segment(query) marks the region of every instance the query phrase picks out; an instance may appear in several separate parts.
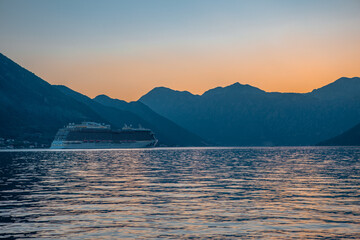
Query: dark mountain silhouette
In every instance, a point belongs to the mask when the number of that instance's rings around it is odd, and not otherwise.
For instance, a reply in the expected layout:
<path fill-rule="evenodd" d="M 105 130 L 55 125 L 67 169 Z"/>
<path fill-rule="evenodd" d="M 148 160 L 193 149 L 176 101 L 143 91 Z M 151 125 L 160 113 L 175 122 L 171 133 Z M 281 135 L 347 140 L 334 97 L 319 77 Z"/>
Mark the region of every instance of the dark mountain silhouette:
<path fill-rule="evenodd" d="M 188 92 L 175 91 L 164 87 L 155 88 L 139 99 L 157 113 L 210 141 L 222 145 L 311 145 L 337 135 L 360 121 L 360 78 L 341 78 L 333 83 L 306 94 L 267 92 L 251 86 L 238 83 L 225 87 L 218 87 L 210 90 L 201 95 L 194 95 Z"/>
<path fill-rule="evenodd" d="M 113 99 L 105 95 L 100 95 L 94 98 L 94 102 L 95 101 L 109 107 L 115 108 L 124 111 L 128 111 L 137 115 L 141 117 L 150 123 L 151 123 L 151 129 L 155 132 L 159 139 L 164 139 L 163 143 L 171 143 L 171 145 L 188 146 L 200 146 L 208 144 L 199 137 L 185 129 L 179 126 L 173 122 L 161 116 L 153 111 L 147 106 L 140 102 L 127 102 L 117 99 Z"/>
<path fill-rule="evenodd" d="M 163 127 L 159 124 L 144 119 L 133 112 L 105 106 L 87 97 L 64 86 L 53 86 L 17 64 L 0 53 L 0 137 L 11 138 L 18 140 L 27 140 L 50 144 L 54 136 L 58 129 L 71 122 L 93 121 L 111 124 L 115 128 L 121 128 L 125 124 L 130 124 L 136 127 L 140 124 L 153 130 L 161 143 L 172 146 L 203 145 L 203 141 L 195 135 L 173 123 Z M 166 118 L 162 118 L 163 123 L 166 122 Z M 183 138 L 175 139 L 179 136 Z"/>
<path fill-rule="evenodd" d="M 321 88 L 313 90 L 309 95 L 312 95 L 322 99 L 339 101 L 337 100 L 358 100 L 360 95 L 360 79 L 359 77 L 349 78 L 342 77 L 334 82 L 327 85 Z"/>
<path fill-rule="evenodd" d="M 12 138 L 23 140 L 35 140 L 44 143 L 49 143 L 58 129 L 69 122 L 79 122 L 85 120 L 90 120 L 102 122 L 106 122 L 106 120 L 92 110 L 86 105 L 73 101 L 73 99 L 63 94 L 51 85 L 34 74 L 23 68 L 0 53 L 0 135 L 1 137 Z"/>
<path fill-rule="evenodd" d="M 330 84 L 306 94 L 290 93 L 270 93 L 254 87 L 237 83 L 226 87 L 219 87 L 210 90 L 201 95 L 194 95 L 185 91 L 181 92 L 162 87 L 156 88 L 141 98 L 139 102 L 127 102 L 109 98 L 105 96 L 99 96 L 93 99 L 62 86 L 53 86 L 4 56 L 0 53 L 0 137 L 28 140 L 35 140 L 41 143 L 50 143 L 54 135 L 59 128 L 70 122 L 92 121 L 108 123 L 116 128 L 120 128 L 126 123 L 135 126 L 139 124 L 153 130 L 164 144 L 185 146 L 192 145 L 204 145 L 202 138 L 211 143 L 222 145 L 311 145 L 329 139 L 328 144 L 331 139 L 356 139 L 357 126 L 345 133 L 345 131 L 360 121 L 360 78 L 342 78 Z"/>
<path fill-rule="evenodd" d="M 360 146 L 360 123 L 355 126 L 341 134 L 337 136 L 322 142 L 316 145 L 325 146 Z"/>

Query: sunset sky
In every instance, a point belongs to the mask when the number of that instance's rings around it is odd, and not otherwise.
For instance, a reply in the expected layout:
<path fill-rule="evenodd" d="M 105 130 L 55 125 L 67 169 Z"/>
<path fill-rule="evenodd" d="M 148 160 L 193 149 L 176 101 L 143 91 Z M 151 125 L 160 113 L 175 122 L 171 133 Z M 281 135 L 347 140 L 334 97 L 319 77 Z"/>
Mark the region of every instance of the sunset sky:
<path fill-rule="evenodd" d="M 154 87 L 163 86 L 178 90 L 187 90 L 195 94 L 200 94 L 211 88 L 229 85 L 235 82 L 252 85 L 267 91 L 294 92 L 307 92 L 331 82 L 343 76 L 349 77 L 360 76 L 360 0 L 314 0 L 308 1 L 276 0 L 253 1 L 229 0 L 142 0 L 117 1 L 41 0 L 0 0 L 0 52 L 36 74 L 52 84 L 62 84 L 91 97 L 102 94 L 129 101 L 136 100 Z"/>

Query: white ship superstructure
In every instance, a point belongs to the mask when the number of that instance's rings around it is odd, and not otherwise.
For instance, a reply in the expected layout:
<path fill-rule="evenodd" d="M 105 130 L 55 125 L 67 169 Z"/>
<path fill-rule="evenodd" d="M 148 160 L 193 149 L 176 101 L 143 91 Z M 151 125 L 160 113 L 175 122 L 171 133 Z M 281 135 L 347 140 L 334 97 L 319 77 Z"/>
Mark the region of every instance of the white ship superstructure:
<path fill-rule="evenodd" d="M 57 133 L 54 140 L 51 145 L 50 149 L 96 149 L 119 148 L 137 148 L 152 147 L 156 145 L 157 140 L 151 130 L 142 128 L 131 128 L 126 126 L 120 130 L 112 130 L 110 125 L 101 124 L 93 122 L 84 122 L 80 124 L 71 123 L 65 127 L 60 129 Z"/>

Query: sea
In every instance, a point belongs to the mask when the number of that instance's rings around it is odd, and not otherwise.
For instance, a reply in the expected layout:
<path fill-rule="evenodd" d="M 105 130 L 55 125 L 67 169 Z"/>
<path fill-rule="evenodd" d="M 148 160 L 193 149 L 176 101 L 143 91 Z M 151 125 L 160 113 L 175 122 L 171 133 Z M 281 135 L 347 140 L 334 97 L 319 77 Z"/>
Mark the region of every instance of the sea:
<path fill-rule="evenodd" d="M 244 147 L 242 148 L 170 148 L 99 150 L 70 150 L 66 151 L 48 150 L 13 150 L 0 152 L 0 239 L 360 239 L 360 147 Z"/>

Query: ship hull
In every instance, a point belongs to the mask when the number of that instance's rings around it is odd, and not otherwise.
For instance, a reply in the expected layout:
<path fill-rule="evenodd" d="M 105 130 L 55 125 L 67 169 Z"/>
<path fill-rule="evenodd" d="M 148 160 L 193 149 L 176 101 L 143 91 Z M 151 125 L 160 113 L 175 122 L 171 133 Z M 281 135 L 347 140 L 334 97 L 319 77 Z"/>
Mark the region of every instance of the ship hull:
<path fill-rule="evenodd" d="M 74 142 L 70 143 L 66 141 L 54 141 L 51 145 L 50 149 L 111 149 L 132 148 L 140 148 L 153 147 L 155 146 L 157 141 L 156 140 L 153 140 L 149 141 L 141 141 L 129 142 L 113 143 L 91 142 Z"/>

